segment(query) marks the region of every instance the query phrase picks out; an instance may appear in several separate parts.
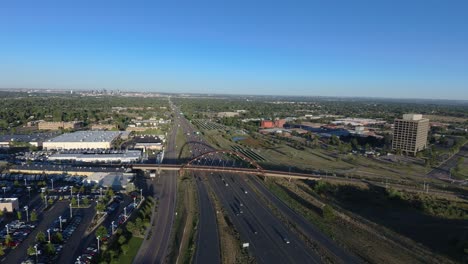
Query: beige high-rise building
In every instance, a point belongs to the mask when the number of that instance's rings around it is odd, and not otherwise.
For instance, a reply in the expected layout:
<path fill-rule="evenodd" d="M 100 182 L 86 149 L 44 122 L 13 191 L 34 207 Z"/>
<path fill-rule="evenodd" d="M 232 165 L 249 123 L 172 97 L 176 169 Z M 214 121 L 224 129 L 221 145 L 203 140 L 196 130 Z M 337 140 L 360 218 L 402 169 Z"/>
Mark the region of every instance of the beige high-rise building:
<path fill-rule="evenodd" d="M 423 118 L 422 114 L 404 114 L 402 119 L 396 119 L 394 123 L 394 132 L 392 146 L 393 151 L 401 150 L 403 154 L 404 153 L 415 155 L 417 152 L 425 149 L 427 145 L 427 139 L 429 127 L 429 119 Z"/>

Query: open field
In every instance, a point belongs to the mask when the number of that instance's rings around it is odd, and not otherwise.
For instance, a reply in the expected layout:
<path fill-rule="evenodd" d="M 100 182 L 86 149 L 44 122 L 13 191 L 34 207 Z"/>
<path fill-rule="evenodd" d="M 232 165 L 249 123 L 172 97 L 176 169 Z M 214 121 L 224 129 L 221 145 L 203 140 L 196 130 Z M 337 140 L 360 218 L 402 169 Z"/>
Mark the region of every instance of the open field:
<path fill-rule="evenodd" d="M 428 197 L 421 197 L 394 191 L 365 186 L 335 185 L 300 181 L 290 182 L 283 180 L 277 180 L 268 184 L 269 188 L 292 208 L 306 217 L 337 241 L 363 258 L 374 263 L 448 263 L 461 260 L 463 253 L 463 243 L 466 233 L 464 227 L 468 222 L 468 205 L 464 202 L 456 202 Z M 331 205 L 330 210 L 326 215 L 323 204 Z M 422 209 L 418 209 L 420 203 L 426 204 Z"/>
<path fill-rule="evenodd" d="M 132 264 L 133 262 L 133 260 L 137 253 L 143 241 L 143 238 L 132 236 L 128 242 L 129 249 L 127 253 L 128 254 L 121 254 L 119 259 L 118 262 L 118 263 L 125 264 Z"/>

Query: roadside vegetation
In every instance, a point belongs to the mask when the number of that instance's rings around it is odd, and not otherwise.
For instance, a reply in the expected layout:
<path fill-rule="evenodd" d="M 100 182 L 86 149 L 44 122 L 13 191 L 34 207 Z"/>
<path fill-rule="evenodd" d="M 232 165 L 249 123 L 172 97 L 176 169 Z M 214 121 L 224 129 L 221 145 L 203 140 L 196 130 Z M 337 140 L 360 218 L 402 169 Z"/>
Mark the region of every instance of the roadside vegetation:
<path fill-rule="evenodd" d="M 168 258 L 168 263 L 191 263 L 195 252 L 197 234 L 198 216 L 198 201 L 195 188 L 195 183 L 193 177 L 187 174 L 178 179 L 178 183 L 176 203 L 176 209 L 175 207 L 176 214 L 172 231 L 171 232 L 171 237 L 170 252 Z"/>

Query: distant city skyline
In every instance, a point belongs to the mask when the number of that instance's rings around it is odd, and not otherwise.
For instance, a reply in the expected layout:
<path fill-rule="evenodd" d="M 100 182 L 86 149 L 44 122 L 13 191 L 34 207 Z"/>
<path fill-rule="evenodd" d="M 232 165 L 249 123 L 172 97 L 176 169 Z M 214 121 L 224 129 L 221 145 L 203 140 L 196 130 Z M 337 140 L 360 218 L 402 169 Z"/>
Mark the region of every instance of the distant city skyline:
<path fill-rule="evenodd" d="M 329 1 L 207 1 L 168 3 L 156 1 L 72 1 L 41 1 L 12 1 L 3 3 L 0 12 L 0 88 L 15 88 L 80 90 L 101 89 L 134 91 L 218 94 L 373 97 L 396 98 L 454 99 L 468 100 L 468 16 L 468 1 L 402 1 L 380 2 L 367 0 L 333 3 Z"/>

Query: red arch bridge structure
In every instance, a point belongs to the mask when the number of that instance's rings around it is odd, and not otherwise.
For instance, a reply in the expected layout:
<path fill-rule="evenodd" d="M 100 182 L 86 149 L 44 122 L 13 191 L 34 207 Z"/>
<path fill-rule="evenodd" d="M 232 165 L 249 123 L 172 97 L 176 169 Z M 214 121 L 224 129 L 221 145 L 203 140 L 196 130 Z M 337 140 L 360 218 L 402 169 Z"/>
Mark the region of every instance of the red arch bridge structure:
<path fill-rule="evenodd" d="M 238 152 L 231 150 L 216 150 L 207 152 L 193 158 L 186 163 L 181 165 L 173 164 L 133 164 L 131 167 L 136 170 L 155 171 L 159 173 L 160 171 L 167 170 L 178 171 L 180 176 L 187 171 L 223 172 L 250 174 L 267 177 L 280 177 L 292 179 L 305 179 L 316 180 L 321 179 L 323 175 L 310 174 L 306 173 L 295 173 L 280 171 L 266 170 L 254 160 Z"/>

